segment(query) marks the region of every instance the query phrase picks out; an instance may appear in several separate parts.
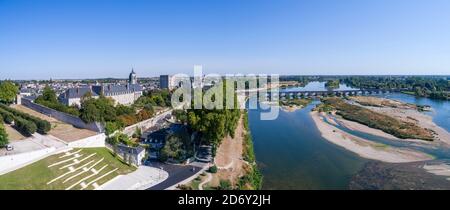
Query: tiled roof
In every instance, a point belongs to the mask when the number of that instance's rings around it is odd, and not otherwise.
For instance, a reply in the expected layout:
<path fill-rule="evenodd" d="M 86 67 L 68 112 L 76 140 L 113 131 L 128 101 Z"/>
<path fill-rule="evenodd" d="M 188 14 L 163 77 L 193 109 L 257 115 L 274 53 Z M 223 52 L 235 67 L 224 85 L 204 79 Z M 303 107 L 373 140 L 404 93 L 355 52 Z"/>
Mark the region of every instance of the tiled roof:
<path fill-rule="evenodd" d="M 87 92 L 91 92 L 93 96 L 97 96 L 101 95 L 103 89 L 103 94 L 106 95 L 112 95 L 115 93 L 119 93 L 117 94 L 128 92 L 138 92 L 143 90 L 142 86 L 138 84 L 129 84 L 125 85 L 104 85 L 98 86 L 100 85 L 89 87 L 68 88 L 62 97 L 65 98 L 80 98 L 86 94 Z"/>
<path fill-rule="evenodd" d="M 133 92 L 142 91 L 142 86 L 141 86 L 138 84 L 128 84 L 126 85 L 103 85 L 103 91 L 105 95 L 111 94 L 114 93 L 118 93 L 131 91 Z"/>
<path fill-rule="evenodd" d="M 98 94 L 93 91 L 92 91 L 90 87 L 79 87 L 77 88 L 71 88 L 67 89 L 67 90 L 64 96 L 66 98 L 80 98 L 86 94 L 86 93 L 91 92 L 92 94 L 92 96 L 98 96 Z"/>

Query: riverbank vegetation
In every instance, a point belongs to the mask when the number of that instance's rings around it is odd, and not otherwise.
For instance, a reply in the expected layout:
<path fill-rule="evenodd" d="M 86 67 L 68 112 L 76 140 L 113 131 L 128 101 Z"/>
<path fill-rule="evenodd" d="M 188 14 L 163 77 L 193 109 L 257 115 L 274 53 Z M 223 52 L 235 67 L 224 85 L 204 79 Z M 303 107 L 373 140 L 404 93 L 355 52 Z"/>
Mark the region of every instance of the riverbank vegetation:
<path fill-rule="evenodd" d="M 327 112 L 335 110 L 337 115 L 341 116 L 345 119 L 357 122 L 368 126 L 372 128 L 378 129 L 402 139 L 419 139 L 429 141 L 433 141 L 433 135 L 431 131 L 427 129 L 422 128 L 413 123 L 407 122 L 402 121 L 392 117 L 376 112 L 375 112 L 363 107 L 347 103 L 342 99 L 334 97 L 332 98 L 326 98 L 322 99 L 323 105 L 319 105 L 316 110 L 319 111 L 325 111 Z"/>
<path fill-rule="evenodd" d="M 341 79 L 345 83 L 353 87 L 368 89 L 396 89 L 403 90 L 403 93 L 409 94 L 421 97 L 426 97 L 430 98 L 439 99 L 450 100 L 450 82 L 449 77 L 443 76 L 352 76 Z"/>
<path fill-rule="evenodd" d="M 245 131 L 243 144 L 243 159 L 249 163 L 250 167 L 247 169 L 246 174 L 239 179 L 237 186 L 238 189 L 251 189 L 258 190 L 262 188 L 263 177 L 260 171 L 256 162 L 256 158 L 254 152 L 253 142 L 251 134 L 249 127 L 248 117 L 248 113 L 245 111 L 243 118 L 243 124 Z"/>
<path fill-rule="evenodd" d="M 418 106 L 414 104 L 408 103 L 406 103 L 399 101 L 384 98 L 367 96 L 353 96 L 347 98 L 358 103 L 364 106 L 381 107 L 399 108 L 406 109 L 418 109 Z"/>
<path fill-rule="evenodd" d="M 280 100 L 279 102 L 281 106 L 294 107 L 294 106 L 303 108 L 310 104 L 312 101 L 312 99 L 306 98 L 293 98 L 295 99 L 290 99 Z"/>
<path fill-rule="evenodd" d="M 237 101 L 237 96 L 234 92 L 234 109 L 207 109 L 204 107 L 201 109 L 186 109 L 188 110 L 174 112 L 177 119 L 188 126 L 193 131 L 199 133 L 201 137 L 201 144 L 212 145 L 216 147 L 220 145 L 221 141 L 224 137 L 228 135 L 234 138 L 234 133 L 238 123 L 241 112 L 238 106 Z M 223 105 L 227 104 L 225 100 L 227 96 L 224 94 L 223 101 Z M 224 91 L 227 83 L 226 81 L 221 84 L 216 85 L 223 85 Z"/>

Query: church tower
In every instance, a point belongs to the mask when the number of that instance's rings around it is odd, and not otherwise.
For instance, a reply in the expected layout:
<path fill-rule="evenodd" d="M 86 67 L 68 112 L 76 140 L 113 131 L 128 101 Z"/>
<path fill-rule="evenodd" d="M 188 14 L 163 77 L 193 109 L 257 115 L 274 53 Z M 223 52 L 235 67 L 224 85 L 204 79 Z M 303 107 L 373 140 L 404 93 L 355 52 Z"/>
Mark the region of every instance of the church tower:
<path fill-rule="evenodd" d="M 137 79 L 136 72 L 135 74 L 133 67 L 132 70 L 129 76 L 129 84 L 137 84 Z"/>

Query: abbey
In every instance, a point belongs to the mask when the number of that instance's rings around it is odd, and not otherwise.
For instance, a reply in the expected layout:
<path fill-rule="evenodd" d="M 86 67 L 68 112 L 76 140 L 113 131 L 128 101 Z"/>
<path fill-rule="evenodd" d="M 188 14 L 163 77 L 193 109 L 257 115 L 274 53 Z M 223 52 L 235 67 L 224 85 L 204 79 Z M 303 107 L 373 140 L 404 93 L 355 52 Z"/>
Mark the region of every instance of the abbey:
<path fill-rule="evenodd" d="M 101 95 L 114 99 L 116 104 L 131 105 L 143 94 L 143 90 L 142 86 L 137 83 L 137 78 L 136 74 L 133 68 L 129 75 L 128 84 L 100 84 L 70 88 L 60 95 L 59 98 L 60 102 L 67 105 L 73 105 L 80 106 L 82 97 L 89 93 L 91 94 L 93 98 L 97 98 Z"/>

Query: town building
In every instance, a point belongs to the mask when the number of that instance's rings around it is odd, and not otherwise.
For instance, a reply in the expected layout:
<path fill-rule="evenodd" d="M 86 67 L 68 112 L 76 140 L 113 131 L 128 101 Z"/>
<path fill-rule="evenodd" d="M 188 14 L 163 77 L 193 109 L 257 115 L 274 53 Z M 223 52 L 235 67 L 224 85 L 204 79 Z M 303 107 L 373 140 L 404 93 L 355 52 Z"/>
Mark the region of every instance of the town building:
<path fill-rule="evenodd" d="M 146 149 L 140 146 L 135 147 L 131 147 L 121 144 L 120 144 L 116 146 L 116 150 L 115 151 L 119 156 L 123 158 L 124 161 L 133 165 L 138 166 L 142 165 L 143 162 L 146 156 Z"/>
<path fill-rule="evenodd" d="M 129 76 L 128 84 L 101 84 L 86 86 L 76 87 L 67 89 L 64 93 L 62 93 L 59 97 L 60 102 L 69 106 L 73 105 L 80 106 L 81 104 L 81 98 L 90 92 L 91 97 L 97 98 L 101 95 L 111 98 L 115 101 L 116 104 L 129 105 L 133 104 L 143 93 L 143 89 L 141 85 L 137 84 L 137 78 L 136 74 L 133 69 Z"/>
<path fill-rule="evenodd" d="M 163 89 L 167 89 L 172 90 L 174 87 L 173 81 L 173 77 L 169 75 L 160 75 L 160 88 Z"/>
<path fill-rule="evenodd" d="M 186 78 L 172 76 L 170 75 L 160 75 L 160 88 L 163 89 L 167 89 L 172 90 L 176 88 L 184 86 L 186 84 Z M 204 83 L 204 76 L 199 77 L 201 78 L 196 78 L 192 77 L 188 78 L 190 83 L 190 86 L 193 88 L 203 88 L 205 84 Z"/>

